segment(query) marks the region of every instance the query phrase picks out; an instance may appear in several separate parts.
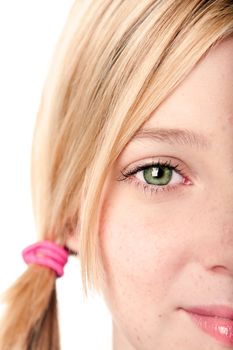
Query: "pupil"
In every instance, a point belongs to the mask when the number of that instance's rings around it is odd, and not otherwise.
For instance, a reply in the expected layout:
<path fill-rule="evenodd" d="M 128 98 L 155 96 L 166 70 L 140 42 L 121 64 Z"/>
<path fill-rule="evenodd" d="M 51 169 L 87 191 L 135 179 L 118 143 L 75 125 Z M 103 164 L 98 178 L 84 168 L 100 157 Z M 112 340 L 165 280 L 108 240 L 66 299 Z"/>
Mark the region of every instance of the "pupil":
<path fill-rule="evenodd" d="M 161 177 L 163 175 L 164 171 L 161 167 L 158 168 L 157 177 Z"/>
<path fill-rule="evenodd" d="M 158 178 L 162 176 L 164 172 L 164 170 L 160 167 L 162 166 L 156 166 L 158 167 L 153 167 L 152 170 L 151 175 L 152 173 L 152 177 L 156 177 Z"/>

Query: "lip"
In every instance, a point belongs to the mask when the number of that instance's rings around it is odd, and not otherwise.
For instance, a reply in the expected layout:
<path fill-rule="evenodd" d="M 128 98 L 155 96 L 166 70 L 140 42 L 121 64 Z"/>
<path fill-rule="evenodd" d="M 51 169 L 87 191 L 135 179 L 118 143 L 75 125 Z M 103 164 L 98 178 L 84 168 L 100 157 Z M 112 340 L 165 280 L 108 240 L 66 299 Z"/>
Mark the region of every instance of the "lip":
<path fill-rule="evenodd" d="M 233 320 L 233 308 L 227 306 L 221 305 L 214 305 L 202 306 L 198 305 L 200 306 L 189 307 L 191 308 L 185 308 L 185 311 L 196 314 L 206 316 L 219 317 L 228 319 Z"/>
<path fill-rule="evenodd" d="M 229 345 L 233 350 L 233 309 L 229 307 L 220 305 L 212 305 L 208 306 L 198 306 L 182 309 L 188 313 L 194 323 L 204 332 L 208 334 L 214 338 L 219 342 L 224 345 Z"/>

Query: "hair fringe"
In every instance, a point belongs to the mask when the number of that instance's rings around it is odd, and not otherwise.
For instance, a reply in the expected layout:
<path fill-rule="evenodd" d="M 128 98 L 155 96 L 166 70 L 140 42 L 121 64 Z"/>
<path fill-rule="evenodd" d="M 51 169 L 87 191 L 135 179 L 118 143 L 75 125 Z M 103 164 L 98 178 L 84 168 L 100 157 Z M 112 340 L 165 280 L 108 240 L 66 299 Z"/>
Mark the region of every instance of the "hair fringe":
<path fill-rule="evenodd" d="M 58 321 L 57 308 L 57 301 L 55 281 L 56 279 L 55 273 L 51 270 L 38 265 L 30 264 L 28 268 L 1 296 L 1 300 L 6 306 L 1 322 L 0 335 L 0 350 L 60 350 Z"/>

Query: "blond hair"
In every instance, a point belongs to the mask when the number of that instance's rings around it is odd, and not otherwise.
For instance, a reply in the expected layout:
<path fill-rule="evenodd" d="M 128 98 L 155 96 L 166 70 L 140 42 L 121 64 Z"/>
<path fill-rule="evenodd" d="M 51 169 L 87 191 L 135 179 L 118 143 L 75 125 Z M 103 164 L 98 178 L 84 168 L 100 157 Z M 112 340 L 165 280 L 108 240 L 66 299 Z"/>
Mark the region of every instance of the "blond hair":
<path fill-rule="evenodd" d="M 107 175 L 117 158 L 134 134 L 150 117 L 155 110 L 182 81 L 205 54 L 219 42 L 233 34 L 233 1 L 221 0 L 125 0 L 92 0 L 87 5 L 79 1 L 75 1 L 69 15 L 63 32 L 58 42 L 42 95 L 35 128 L 32 151 L 32 192 L 35 217 L 38 234 L 38 239 L 51 239 L 64 246 L 69 233 L 77 235 L 84 291 L 87 296 L 87 288 L 100 292 L 105 276 L 99 244 L 99 221 L 104 183 Z M 1 328 L 0 345 L 1 350 L 59 349 L 59 338 L 56 305 L 55 274 L 51 271 L 31 264 L 26 271 L 5 294 L 4 299 L 8 306 Z"/>

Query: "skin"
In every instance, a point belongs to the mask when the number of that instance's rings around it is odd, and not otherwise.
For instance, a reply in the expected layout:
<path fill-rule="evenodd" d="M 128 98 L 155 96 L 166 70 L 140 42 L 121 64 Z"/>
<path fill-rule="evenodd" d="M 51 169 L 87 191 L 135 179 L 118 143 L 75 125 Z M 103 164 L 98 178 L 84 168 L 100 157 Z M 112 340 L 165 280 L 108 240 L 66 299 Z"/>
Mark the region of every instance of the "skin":
<path fill-rule="evenodd" d="M 113 350 L 120 350 L 218 350 L 225 349 L 224 345 L 199 329 L 193 322 L 188 314 L 179 308 L 199 305 L 222 304 L 233 307 L 233 115 L 233 37 L 220 43 L 202 59 L 189 75 L 159 107 L 143 127 L 185 128 L 203 134 L 208 140 L 210 148 L 197 148 L 186 145 L 173 145 L 147 139 L 131 140 L 118 159 L 108 177 L 104 189 L 105 195 L 101 214 L 100 231 L 100 240 L 107 280 L 107 284 L 103 288 L 104 297 L 112 315 L 113 325 Z M 147 183 L 139 173 L 130 176 L 132 181 L 118 181 L 123 169 L 130 169 L 140 163 L 147 164 L 159 158 L 179 165 L 184 170 L 185 176 L 180 176 L 173 170 L 175 189 L 171 191 L 143 192 L 143 188 L 136 185 L 136 181 Z M 75 246 L 76 242 L 70 242 L 71 248 Z M 184 178 L 189 180 L 185 183 L 181 183 Z"/>

